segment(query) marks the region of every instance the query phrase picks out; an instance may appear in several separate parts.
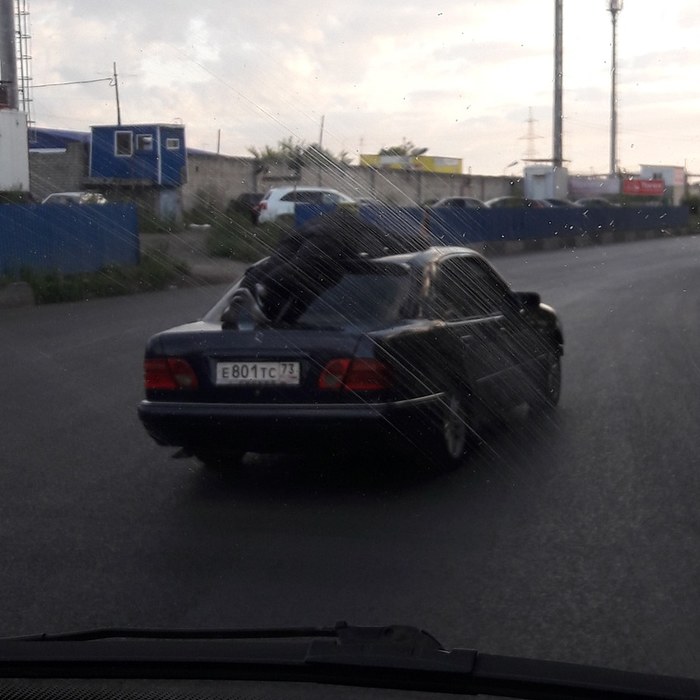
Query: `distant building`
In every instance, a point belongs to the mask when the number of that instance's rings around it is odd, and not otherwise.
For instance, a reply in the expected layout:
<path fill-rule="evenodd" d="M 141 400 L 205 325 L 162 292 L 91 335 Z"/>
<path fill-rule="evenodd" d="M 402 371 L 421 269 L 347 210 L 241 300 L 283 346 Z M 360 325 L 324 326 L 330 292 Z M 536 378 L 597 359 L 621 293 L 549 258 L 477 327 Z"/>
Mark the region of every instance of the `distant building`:
<path fill-rule="evenodd" d="M 566 199 L 569 195 L 569 176 L 566 168 L 548 164 L 537 164 L 524 167 L 524 196 L 531 199 L 547 199 L 551 198 Z"/>
<path fill-rule="evenodd" d="M 686 172 L 684 167 L 678 166 L 671 166 L 642 164 L 640 167 L 640 178 L 644 180 L 663 180 L 665 186 L 664 199 L 670 204 L 679 205 L 685 195 L 686 187 Z"/>
<path fill-rule="evenodd" d="M 179 187 L 187 181 L 187 157 L 184 126 L 178 125 L 146 124 L 142 125 L 97 126 L 91 128 L 92 133 L 89 166 L 89 178 L 94 181 L 103 181 L 110 185 L 124 186 L 133 183 L 166 187 Z"/>
<path fill-rule="evenodd" d="M 127 200 L 135 202 L 142 214 L 148 218 L 181 222 L 183 213 L 182 200 L 182 187 L 187 181 L 187 154 L 184 125 L 145 124 L 141 125 L 93 126 L 90 133 L 38 128 L 31 130 L 29 140 L 30 182 L 33 195 L 40 200 L 52 192 L 90 189 L 100 191 L 113 201 Z"/>
<path fill-rule="evenodd" d="M 370 154 L 360 154 L 360 166 L 372 167 L 381 169 L 385 168 L 395 170 L 407 170 L 445 174 L 462 174 L 462 159 L 457 158 L 421 155 L 415 156 L 405 156 Z"/>
<path fill-rule="evenodd" d="M 65 153 L 72 144 L 79 144 L 88 148 L 92 137 L 89 132 L 81 132 L 69 130 L 41 128 L 30 128 L 28 138 L 29 153 L 41 153 L 45 154 L 56 153 Z"/>
<path fill-rule="evenodd" d="M 119 195 L 127 192 L 131 198 L 137 196 L 142 204 L 158 219 L 179 221 L 183 220 L 181 188 L 187 181 L 187 155 L 184 126 L 159 124 L 93 126 L 89 162 L 89 175 L 85 183 L 93 188 Z"/>
<path fill-rule="evenodd" d="M 141 230 L 146 230 L 152 219 L 180 221 L 185 212 L 197 214 L 197 209 L 208 208 L 225 211 L 232 200 L 242 193 L 263 191 L 286 180 L 283 172 L 261 173 L 254 158 L 219 154 L 186 147 L 183 125 L 142 124 L 114 126 L 96 126 L 89 132 L 36 128 L 30 129 L 29 150 L 31 193 L 40 201 L 53 192 L 92 189 L 103 193 L 112 201 L 128 201 L 136 204 L 142 217 Z M 469 196 L 484 200 L 520 191 L 520 179 L 461 174 L 462 160 L 419 155 L 407 170 L 391 167 L 380 173 L 377 168 L 362 166 L 334 167 L 320 170 L 314 167 L 303 169 L 297 184 L 307 186 L 323 186 L 335 188 L 353 197 L 369 196 L 389 204 L 408 206 L 433 201 L 448 196 Z"/>
<path fill-rule="evenodd" d="M 31 128 L 28 137 L 30 190 L 36 200 L 41 201 L 52 192 L 61 191 L 78 191 L 84 189 L 88 168 L 89 147 L 91 136 L 89 132 L 79 132 L 66 130 Z"/>

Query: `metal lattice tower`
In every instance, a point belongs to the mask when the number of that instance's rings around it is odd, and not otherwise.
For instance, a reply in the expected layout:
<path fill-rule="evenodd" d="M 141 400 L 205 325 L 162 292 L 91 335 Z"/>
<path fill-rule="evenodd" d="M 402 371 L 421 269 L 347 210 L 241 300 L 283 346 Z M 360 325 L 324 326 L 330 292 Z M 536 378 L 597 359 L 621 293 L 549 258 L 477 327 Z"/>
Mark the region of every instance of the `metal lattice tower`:
<path fill-rule="evenodd" d="M 16 0 L 15 16 L 16 20 L 16 45 L 18 76 L 18 99 L 20 110 L 26 113 L 28 126 L 33 128 L 34 122 L 32 115 L 32 100 L 31 49 L 31 37 L 29 29 L 29 0 Z"/>
<path fill-rule="evenodd" d="M 528 141 L 523 160 L 528 161 L 532 161 L 536 160 L 536 140 L 543 138 L 535 132 L 535 126 L 538 120 L 534 119 L 533 114 L 532 107 L 530 107 L 528 113 L 528 118 L 526 122 L 528 126 L 526 135 L 521 137 L 520 140 Z"/>

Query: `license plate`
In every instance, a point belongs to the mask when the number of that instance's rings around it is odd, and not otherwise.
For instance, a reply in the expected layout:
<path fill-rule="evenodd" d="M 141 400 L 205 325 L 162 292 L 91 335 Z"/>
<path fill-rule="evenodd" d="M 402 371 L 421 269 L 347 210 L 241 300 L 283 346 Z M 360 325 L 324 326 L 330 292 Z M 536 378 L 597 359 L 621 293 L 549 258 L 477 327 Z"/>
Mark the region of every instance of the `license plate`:
<path fill-rule="evenodd" d="M 218 362 L 216 368 L 216 385 L 300 385 L 300 362 L 255 362 Z"/>

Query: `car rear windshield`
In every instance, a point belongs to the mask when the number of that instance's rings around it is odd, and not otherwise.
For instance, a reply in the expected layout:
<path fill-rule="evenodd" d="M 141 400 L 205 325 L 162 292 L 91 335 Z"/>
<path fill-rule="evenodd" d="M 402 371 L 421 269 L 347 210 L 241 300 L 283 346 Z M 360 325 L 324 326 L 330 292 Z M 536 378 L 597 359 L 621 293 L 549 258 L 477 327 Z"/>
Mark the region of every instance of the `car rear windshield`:
<path fill-rule="evenodd" d="M 366 269 L 349 271 L 342 276 L 336 284 L 321 291 L 289 325 L 315 329 L 329 328 L 370 330 L 385 326 L 397 321 L 405 315 L 411 285 L 409 270 L 400 265 L 388 265 L 383 267 L 375 266 Z"/>

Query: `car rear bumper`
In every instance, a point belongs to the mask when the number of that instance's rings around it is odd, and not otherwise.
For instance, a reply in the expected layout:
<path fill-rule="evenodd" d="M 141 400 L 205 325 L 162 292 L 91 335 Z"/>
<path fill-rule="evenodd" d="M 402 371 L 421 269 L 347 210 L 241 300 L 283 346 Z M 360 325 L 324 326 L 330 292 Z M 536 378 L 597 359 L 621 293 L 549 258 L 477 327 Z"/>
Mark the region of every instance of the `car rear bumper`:
<path fill-rule="evenodd" d="M 322 444 L 337 445 L 342 439 L 353 444 L 369 444 L 380 438 L 419 439 L 439 405 L 441 393 L 413 399 L 383 403 L 314 405 L 302 404 L 233 404 L 142 401 L 138 408 L 138 414 L 148 433 L 159 444 L 192 448 L 201 447 L 266 452 L 312 449 Z"/>

